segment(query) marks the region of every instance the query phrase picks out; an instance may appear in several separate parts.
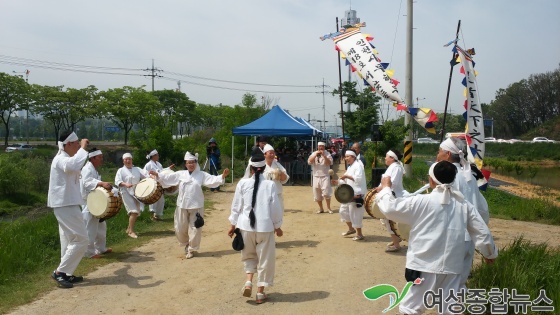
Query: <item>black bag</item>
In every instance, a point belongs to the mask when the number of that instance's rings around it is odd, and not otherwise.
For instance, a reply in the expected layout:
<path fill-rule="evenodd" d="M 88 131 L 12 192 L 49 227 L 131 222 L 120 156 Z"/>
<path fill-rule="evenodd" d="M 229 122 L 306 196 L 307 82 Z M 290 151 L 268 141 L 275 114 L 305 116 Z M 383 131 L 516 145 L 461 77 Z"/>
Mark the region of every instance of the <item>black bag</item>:
<path fill-rule="evenodd" d="M 359 198 L 355 198 L 354 200 L 356 203 L 357 208 L 361 208 L 362 207 L 364 203 L 364 199 L 361 197 L 357 197 Z"/>
<path fill-rule="evenodd" d="M 234 231 L 235 235 L 236 234 L 232 242 L 232 248 L 237 251 L 241 251 L 244 247 L 244 244 L 242 236 L 240 231 L 237 227 Z"/>
<path fill-rule="evenodd" d="M 412 282 L 414 283 L 416 279 L 421 278 L 422 273 L 419 271 L 411 269 L 405 268 L 405 278 L 407 282 Z M 415 285 L 417 284 L 412 284 Z"/>
<path fill-rule="evenodd" d="M 194 223 L 194 226 L 197 228 L 202 228 L 200 227 L 204 226 L 204 220 L 202 216 L 197 212 L 196 215 L 196 219 Z"/>

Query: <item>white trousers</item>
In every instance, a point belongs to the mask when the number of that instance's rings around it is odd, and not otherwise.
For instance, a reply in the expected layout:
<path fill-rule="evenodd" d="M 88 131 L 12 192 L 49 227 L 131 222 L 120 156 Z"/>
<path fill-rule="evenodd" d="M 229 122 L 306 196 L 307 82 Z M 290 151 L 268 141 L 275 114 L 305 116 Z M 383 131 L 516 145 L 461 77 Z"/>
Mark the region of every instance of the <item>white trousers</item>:
<path fill-rule="evenodd" d="M 359 208 L 357 207 L 355 202 L 351 202 L 349 203 L 345 203 L 340 205 L 339 212 L 340 217 L 342 222 L 351 222 L 353 228 L 362 228 L 363 224 L 362 222 L 365 210 L 363 206 Z"/>
<path fill-rule="evenodd" d="M 128 214 L 132 213 L 136 213 L 140 214 L 143 210 L 144 208 L 144 204 L 139 201 L 133 196 L 125 189 L 121 189 L 120 191 L 123 202 L 123 203 Z"/>
<path fill-rule="evenodd" d="M 53 209 L 59 225 L 62 259 L 57 269 L 57 271 L 72 275 L 87 250 L 88 242 L 88 237 L 86 228 L 79 205 L 73 205 L 75 206 L 58 207 Z"/>
<path fill-rule="evenodd" d="M 424 305 L 424 292 L 431 291 L 438 294 L 438 289 L 442 288 L 442 312 L 439 312 L 436 307 L 431 311 L 438 311 L 438 314 L 451 314 L 451 312 L 447 310 L 449 305 L 457 302 L 450 300 L 448 304 L 444 301 L 449 295 L 450 290 L 453 289 L 456 295 L 460 287 L 461 275 L 455 274 L 438 274 L 423 272 L 420 277 L 424 279 L 421 284 L 412 286 L 399 305 L 399 312 L 402 314 L 421 314 L 425 312 L 426 308 Z"/>
<path fill-rule="evenodd" d="M 165 201 L 164 195 L 161 196 L 161 197 L 156 203 L 149 205 L 149 211 L 156 214 L 159 217 L 163 216 L 163 213 Z"/>
<path fill-rule="evenodd" d="M 313 176 L 313 187 L 314 201 L 321 201 L 324 199 L 330 199 L 332 195 L 332 186 L 330 182 L 330 176 Z"/>
<path fill-rule="evenodd" d="M 272 286 L 275 273 L 275 241 L 274 232 L 257 232 L 240 230 L 243 238 L 244 248 L 241 252 L 241 260 L 244 264 L 245 273 L 257 273 L 257 287 L 263 286 L 265 287 Z"/>
<path fill-rule="evenodd" d="M 204 216 L 204 208 L 194 209 L 183 209 L 177 206 L 174 216 L 174 221 L 175 233 L 178 240 L 180 244 L 184 246 L 188 246 L 187 251 L 191 252 L 198 251 L 200 246 L 202 234 L 202 227 L 197 229 L 194 225 L 196 218 L 196 214 L 198 211 L 203 218 Z"/>
<path fill-rule="evenodd" d="M 85 223 L 88 237 L 88 246 L 84 257 L 91 257 L 97 254 L 105 253 L 106 249 L 106 238 L 107 226 L 106 221 L 100 222 L 98 218 L 93 217 L 93 215 L 88 211 L 87 204 L 82 209 L 82 213 L 83 219 Z"/>

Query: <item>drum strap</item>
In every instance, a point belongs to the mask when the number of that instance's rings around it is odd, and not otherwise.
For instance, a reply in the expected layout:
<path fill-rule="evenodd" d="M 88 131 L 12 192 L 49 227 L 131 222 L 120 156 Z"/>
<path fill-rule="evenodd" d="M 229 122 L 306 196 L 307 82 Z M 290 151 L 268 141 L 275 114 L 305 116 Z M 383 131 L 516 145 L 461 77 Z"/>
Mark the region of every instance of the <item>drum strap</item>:
<path fill-rule="evenodd" d="M 401 238 L 401 237 L 397 232 L 396 223 L 394 221 L 390 220 L 389 219 L 389 223 L 391 231 L 398 237 Z"/>

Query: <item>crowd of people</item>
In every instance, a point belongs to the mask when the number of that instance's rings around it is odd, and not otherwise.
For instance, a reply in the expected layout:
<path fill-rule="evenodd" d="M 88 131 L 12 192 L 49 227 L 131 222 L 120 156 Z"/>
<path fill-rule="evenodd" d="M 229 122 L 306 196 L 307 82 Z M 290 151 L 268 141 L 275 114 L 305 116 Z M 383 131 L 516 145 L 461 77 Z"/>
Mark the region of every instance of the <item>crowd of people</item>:
<path fill-rule="evenodd" d="M 400 312 L 407 314 L 417 314 L 425 311 L 424 296 L 426 292 L 440 289 L 457 291 L 465 287 L 476 248 L 488 262 L 492 264 L 498 253 L 488 226 L 488 204 L 478 189 L 471 165 L 465 159 L 465 145 L 459 140 L 451 138 L 441 143 L 435 162 L 430 168 L 428 178 L 432 192 L 428 194 L 409 194 L 403 187 L 404 168 L 401 162 L 402 154 L 393 148 L 384 156 L 387 169 L 375 191 L 375 202 L 385 217 L 383 221 L 392 240 L 387 246 L 386 252 L 400 251 L 402 240 L 393 228 L 394 221 L 410 225 L 405 273 L 406 280 L 416 283 L 400 303 Z M 83 281 L 83 277 L 73 274 L 83 257 L 96 258 L 113 251 L 106 243 L 106 221 L 92 214 L 87 202 L 89 194 L 99 188 L 121 198 L 129 218 L 127 233 L 132 238 L 139 237 L 134 228 L 136 220 L 145 207 L 136 194 L 135 188 L 147 178 L 162 187 L 176 187 L 177 205 L 174 215 L 174 226 L 177 239 L 184 248 L 186 259 L 192 259 L 200 249 L 204 212 L 204 195 L 202 186 L 217 192 L 229 174 L 227 167 L 220 175 L 219 150 L 213 137 L 208 143 L 207 155 L 210 162 L 210 174 L 200 169 L 198 153 L 185 152 L 185 170 L 172 171 L 174 164 L 165 169 L 159 162 L 159 154 L 155 149 L 147 154 L 147 163 L 144 168 L 134 167 L 131 153 L 123 154 L 123 167 L 118 169 L 113 186 L 110 182 L 102 181 L 97 168 L 103 163 L 103 153 L 96 148 L 86 151 L 89 141 L 85 139 L 79 140 L 74 132 L 66 132 L 59 137 L 59 150 L 52 162 L 47 206 L 53 208 L 59 227 L 61 250 L 60 264 L 51 276 L 61 288 L 72 288 L 75 283 Z M 253 276 L 257 274 L 256 304 L 267 301 L 265 288 L 274 284 L 276 253 L 275 238 L 283 235 L 284 192 L 282 187 L 291 177 L 281 163 L 281 156 L 268 142 L 266 137 L 259 137 L 252 151 L 244 177 L 237 184 L 231 207 L 228 236 L 242 239 L 240 250 L 246 279 L 241 291 L 244 297 L 252 296 Z M 364 157 L 358 142 L 343 151 L 329 150 L 324 142 L 318 142 L 316 150 L 312 151 L 304 145 L 300 149 L 307 153 L 306 163 L 312 168 L 312 188 L 313 200 L 318 206 L 316 213 L 334 213 L 331 204 L 333 185 L 347 185 L 354 195 L 340 205 L 339 216 L 347 229 L 342 236 L 352 236 L 353 241 L 363 241 L 364 199 L 367 193 Z M 153 221 L 162 220 L 164 199 L 161 195 L 148 206 Z M 335 153 L 343 157 L 347 170 L 336 180 L 331 178 Z"/>

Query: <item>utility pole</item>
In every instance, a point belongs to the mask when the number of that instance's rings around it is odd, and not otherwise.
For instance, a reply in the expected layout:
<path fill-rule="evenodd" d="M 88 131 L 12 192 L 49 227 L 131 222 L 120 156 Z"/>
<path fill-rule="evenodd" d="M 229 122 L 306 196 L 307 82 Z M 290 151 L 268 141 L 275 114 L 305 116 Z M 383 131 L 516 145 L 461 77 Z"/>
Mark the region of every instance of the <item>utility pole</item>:
<path fill-rule="evenodd" d="M 154 59 L 152 59 L 152 66 L 153 67 L 144 69 L 144 71 L 149 71 L 152 73 L 144 76 L 148 76 L 152 78 L 152 93 L 154 90 L 154 85 L 155 77 L 163 77 L 160 75 L 156 73 L 158 73 L 162 71 L 161 69 L 155 68 L 154 63 Z"/>
<path fill-rule="evenodd" d="M 413 77 L 413 6 L 413 0 L 407 0 L 407 18 L 406 53 L 406 82 L 405 103 L 409 106 L 413 105 L 413 89 L 412 85 Z M 405 114 L 405 125 L 409 125 L 409 130 L 405 138 L 404 145 L 404 155 L 403 160 L 404 162 L 405 176 L 412 179 L 412 128 L 413 120 L 410 114 Z"/>

